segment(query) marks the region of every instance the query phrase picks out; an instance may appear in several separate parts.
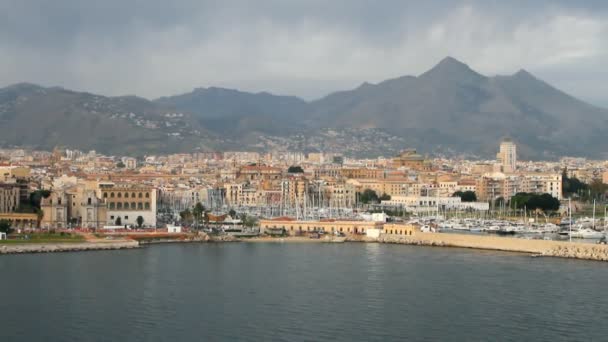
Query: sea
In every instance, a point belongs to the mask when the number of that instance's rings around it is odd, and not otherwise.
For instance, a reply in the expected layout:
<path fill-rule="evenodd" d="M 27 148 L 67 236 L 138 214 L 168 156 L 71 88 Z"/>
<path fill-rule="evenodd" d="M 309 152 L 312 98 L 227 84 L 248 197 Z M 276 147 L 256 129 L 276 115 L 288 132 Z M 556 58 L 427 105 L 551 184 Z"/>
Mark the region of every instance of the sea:
<path fill-rule="evenodd" d="M 608 341 L 608 263 L 552 258 L 533 258 L 525 254 L 463 249 L 363 243 L 272 243 L 187 243 L 154 245 L 139 249 L 127 250 L 0 256 L 0 341 L 398 341 Z"/>

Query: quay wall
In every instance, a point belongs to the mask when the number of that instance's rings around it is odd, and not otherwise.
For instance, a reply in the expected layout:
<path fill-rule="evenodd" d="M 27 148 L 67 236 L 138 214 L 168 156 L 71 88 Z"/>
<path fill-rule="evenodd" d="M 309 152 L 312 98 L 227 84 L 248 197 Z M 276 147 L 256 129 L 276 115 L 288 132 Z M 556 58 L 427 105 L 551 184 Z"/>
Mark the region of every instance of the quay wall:
<path fill-rule="evenodd" d="M 0 245 L 0 254 L 11 254 L 34 253 L 63 252 L 85 251 L 100 250 L 108 250 L 127 249 L 138 248 L 140 244 L 136 241 L 130 240 L 124 241 L 102 242 L 63 243 L 19 244 L 4 245 Z"/>
<path fill-rule="evenodd" d="M 538 240 L 504 237 L 465 234 L 437 233 L 418 233 L 412 236 L 408 236 L 388 234 L 383 234 L 376 240 L 377 242 L 427 246 L 450 247 L 454 247 L 480 249 L 516 252 L 529 253 L 542 256 L 546 256 L 592 260 L 603 261 L 608 261 L 608 246 L 588 243 L 561 241 Z"/>

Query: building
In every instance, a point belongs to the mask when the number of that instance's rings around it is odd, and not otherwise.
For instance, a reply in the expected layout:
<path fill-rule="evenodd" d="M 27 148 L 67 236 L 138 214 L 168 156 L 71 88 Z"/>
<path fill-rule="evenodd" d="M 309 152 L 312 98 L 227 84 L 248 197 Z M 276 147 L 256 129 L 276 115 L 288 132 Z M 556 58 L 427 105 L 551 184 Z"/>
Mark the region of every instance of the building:
<path fill-rule="evenodd" d="M 18 209 L 20 201 L 20 197 L 21 189 L 17 184 L 10 184 L 0 183 L 0 213 L 10 213 L 14 212 Z"/>
<path fill-rule="evenodd" d="M 137 161 L 136 158 L 128 157 L 124 158 L 123 159 L 123 163 L 124 163 L 126 168 L 132 170 L 136 169 L 137 165 Z"/>
<path fill-rule="evenodd" d="M 403 167 L 419 171 L 430 171 L 432 168 L 430 163 L 426 162 L 424 157 L 417 153 L 415 149 L 407 149 L 403 151 L 397 156 L 393 160 L 393 167 L 398 168 Z"/>
<path fill-rule="evenodd" d="M 101 194 L 101 199 L 107 204 L 106 225 L 127 225 L 138 226 L 137 219 L 140 215 L 143 219 L 143 227 L 156 227 L 157 201 L 156 202 L 157 194 L 155 188 L 137 184 L 127 184 L 103 183 L 99 185 L 99 190 Z"/>
<path fill-rule="evenodd" d="M 439 197 L 417 196 L 394 196 L 389 200 L 384 200 L 380 203 L 384 205 L 404 207 L 408 212 L 432 212 L 438 210 L 475 210 L 484 211 L 489 210 L 489 204 L 486 202 L 462 202 L 460 197 Z"/>
<path fill-rule="evenodd" d="M 382 229 L 383 223 L 381 222 L 365 221 L 343 220 L 300 221 L 286 217 L 266 220 L 260 220 L 260 225 L 261 233 L 265 233 L 281 231 L 285 234 L 293 236 L 299 236 L 322 232 L 329 234 L 340 233 L 354 235 L 365 235 L 368 229 Z"/>
<path fill-rule="evenodd" d="M 514 172 L 516 170 L 517 156 L 516 146 L 514 142 L 509 139 L 506 139 L 501 142 L 500 147 L 499 153 L 497 154 L 497 158 L 502 167 L 502 171 L 506 173 Z"/>
<path fill-rule="evenodd" d="M 41 228 L 67 228 L 69 216 L 68 209 L 70 208 L 69 203 L 70 196 L 64 190 L 52 191 L 50 196 L 41 200 L 41 208 L 43 212 L 43 217 L 41 223 Z"/>

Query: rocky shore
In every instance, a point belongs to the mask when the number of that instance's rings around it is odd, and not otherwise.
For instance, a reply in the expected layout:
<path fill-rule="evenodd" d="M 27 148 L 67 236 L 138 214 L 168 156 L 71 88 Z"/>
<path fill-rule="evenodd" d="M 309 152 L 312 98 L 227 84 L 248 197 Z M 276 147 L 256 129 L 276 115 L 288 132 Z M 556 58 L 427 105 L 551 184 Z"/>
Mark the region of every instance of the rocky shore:
<path fill-rule="evenodd" d="M 0 254 L 12 254 L 35 253 L 66 252 L 84 251 L 103 250 L 131 249 L 140 247 L 138 241 L 128 240 L 121 240 L 123 241 L 99 242 L 66 243 L 64 243 L 20 244 L 0 245 Z"/>
<path fill-rule="evenodd" d="M 608 246 L 587 243 L 560 241 L 538 240 L 530 240 L 526 239 L 462 234 L 422 233 L 414 236 L 405 236 L 385 234 L 381 235 L 378 239 L 372 240 L 377 242 L 425 246 L 469 248 L 526 253 L 532 254 L 536 256 L 542 256 L 568 258 L 602 261 L 608 261 Z"/>

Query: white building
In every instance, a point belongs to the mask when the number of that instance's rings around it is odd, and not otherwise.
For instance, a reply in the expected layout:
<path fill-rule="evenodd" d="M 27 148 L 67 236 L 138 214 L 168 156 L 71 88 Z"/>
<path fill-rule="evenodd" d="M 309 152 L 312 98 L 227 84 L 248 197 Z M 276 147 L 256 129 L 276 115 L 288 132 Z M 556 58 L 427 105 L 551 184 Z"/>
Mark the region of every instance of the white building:
<path fill-rule="evenodd" d="M 439 197 L 417 196 L 394 196 L 389 200 L 380 202 L 384 205 L 403 206 L 408 212 L 415 212 L 439 210 L 478 210 L 480 211 L 489 210 L 489 204 L 486 202 L 462 202 L 460 197 Z"/>

